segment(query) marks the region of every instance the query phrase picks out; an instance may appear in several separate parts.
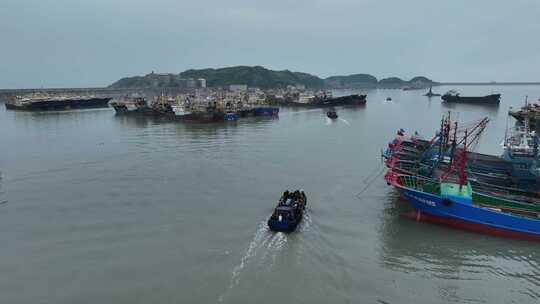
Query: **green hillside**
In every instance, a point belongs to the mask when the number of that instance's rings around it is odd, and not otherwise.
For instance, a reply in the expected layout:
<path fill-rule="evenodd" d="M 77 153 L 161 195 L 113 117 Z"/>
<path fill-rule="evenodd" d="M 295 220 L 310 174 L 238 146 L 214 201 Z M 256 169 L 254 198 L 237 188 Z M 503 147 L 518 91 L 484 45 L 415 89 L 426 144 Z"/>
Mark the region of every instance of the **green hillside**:
<path fill-rule="evenodd" d="M 263 89 L 284 88 L 290 85 L 294 86 L 301 85 L 313 89 L 378 88 L 398 88 L 412 84 L 416 86 L 426 87 L 433 84 L 438 84 L 427 78 L 422 76 L 415 77 L 409 81 L 406 81 L 396 77 L 385 78 L 380 80 L 369 74 L 354 74 L 346 76 L 333 76 L 323 79 L 313 75 L 305 73 L 286 70 L 279 71 L 267 69 L 260 66 L 234 66 L 234 67 L 199 69 L 193 69 L 187 70 L 179 74 L 165 74 L 151 73 L 143 76 L 125 77 L 108 86 L 112 88 L 152 88 L 185 87 L 189 79 L 195 79 L 204 78 L 208 87 L 226 87 L 233 84 L 245 84 L 251 87 L 255 87 Z"/>
<path fill-rule="evenodd" d="M 214 69 L 201 69 L 197 70 L 193 69 L 180 73 L 180 77 L 185 78 L 206 78 L 208 87 L 222 87 L 234 84 L 246 84 L 250 87 L 257 87 L 262 89 L 277 88 L 284 88 L 290 85 L 303 85 L 310 88 L 319 88 L 323 87 L 324 83 L 320 78 L 306 73 L 296 72 L 292 72 L 288 70 L 278 71 L 270 70 L 260 66 L 237 66 Z"/>

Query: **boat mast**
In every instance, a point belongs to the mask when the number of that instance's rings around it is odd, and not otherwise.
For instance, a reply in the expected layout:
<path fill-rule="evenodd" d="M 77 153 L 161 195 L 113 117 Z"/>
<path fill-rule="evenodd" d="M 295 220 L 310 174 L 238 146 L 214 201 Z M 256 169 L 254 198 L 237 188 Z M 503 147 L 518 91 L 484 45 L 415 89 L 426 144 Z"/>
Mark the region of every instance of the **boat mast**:
<path fill-rule="evenodd" d="M 444 136 L 443 132 L 444 126 L 444 118 L 441 119 L 441 124 L 439 136 L 439 150 L 438 161 L 440 162 L 442 158 L 442 148 L 444 141 L 443 136 Z"/>
<path fill-rule="evenodd" d="M 457 144 L 457 137 L 458 127 L 458 123 L 456 120 L 454 127 L 454 132 L 453 137 L 451 150 L 450 155 L 450 167 L 452 164 L 454 159 L 454 155 Z"/>
<path fill-rule="evenodd" d="M 506 147 L 507 142 L 508 138 L 508 116 L 509 116 L 511 115 L 507 115 L 506 118 L 505 134 L 504 139 L 504 146 Z"/>
<path fill-rule="evenodd" d="M 445 131 L 445 150 L 449 149 L 448 148 L 449 139 L 450 135 L 451 117 L 451 113 L 452 112 L 448 111 L 448 117 L 446 122 Z"/>
<path fill-rule="evenodd" d="M 460 192 L 462 187 L 465 183 L 467 178 L 465 170 L 465 166 L 467 162 L 467 138 L 468 132 L 467 134 L 467 129 L 465 129 L 464 142 L 463 150 L 462 153 L 460 161 L 460 174 L 459 178 Z"/>

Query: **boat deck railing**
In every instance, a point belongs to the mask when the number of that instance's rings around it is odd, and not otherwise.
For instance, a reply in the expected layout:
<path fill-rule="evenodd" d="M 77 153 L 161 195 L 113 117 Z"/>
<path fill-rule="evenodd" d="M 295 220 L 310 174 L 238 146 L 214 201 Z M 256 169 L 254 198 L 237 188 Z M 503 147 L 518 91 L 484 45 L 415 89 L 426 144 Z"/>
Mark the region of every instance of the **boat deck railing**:
<path fill-rule="evenodd" d="M 429 179 L 425 178 L 420 178 L 416 176 L 408 175 L 401 175 L 399 178 L 402 184 L 406 187 L 419 191 L 426 192 L 432 194 L 438 194 L 440 191 L 440 183 L 434 180 Z"/>

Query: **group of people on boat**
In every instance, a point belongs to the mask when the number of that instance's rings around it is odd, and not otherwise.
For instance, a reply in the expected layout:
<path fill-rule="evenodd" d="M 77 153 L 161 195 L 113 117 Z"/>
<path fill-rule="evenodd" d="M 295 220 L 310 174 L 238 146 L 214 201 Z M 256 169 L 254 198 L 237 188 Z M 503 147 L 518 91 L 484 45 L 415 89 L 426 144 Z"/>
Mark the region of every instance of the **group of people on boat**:
<path fill-rule="evenodd" d="M 292 206 L 290 207 L 304 206 L 306 201 L 306 196 L 303 190 L 297 190 L 291 193 L 289 190 L 285 190 L 283 194 L 279 201 L 279 206 Z"/>
<path fill-rule="evenodd" d="M 293 192 L 286 190 L 279 200 L 278 205 L 268 221 L 269 228 L 274 231 L 285 232 L 291 232 L 295 230 L 302 218 L 303 212 L 307 203 L 307 199 L 305 193 L 301 190 L 297 190 Z"/>

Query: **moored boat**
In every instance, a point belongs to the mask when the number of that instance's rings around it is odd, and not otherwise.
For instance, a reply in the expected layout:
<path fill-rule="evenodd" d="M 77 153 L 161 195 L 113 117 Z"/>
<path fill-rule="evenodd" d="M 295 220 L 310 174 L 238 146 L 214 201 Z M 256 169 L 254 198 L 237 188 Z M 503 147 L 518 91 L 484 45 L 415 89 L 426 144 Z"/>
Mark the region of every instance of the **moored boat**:
<path fill-rule="evenodd" d="M 191 118 L 193 115 L 192 111 L 189 108 L 189 107 L 183 104 L 173 104 L 171 107 L 176 119 L 182 120 Z"/>
<path fill-rule="evenodd" d="M 402 195 L 410 202 L 415 211 L 413 218 L 418 220 L 430 222 L 476 232 L 523 239 L 540 241 L 540 211 L 537 206 L 532 205 L 531 208 L 523 208 L 524 204 L 508 205 L 494 197 L 485 195 L 480 197 L 474 195 L 470 183 L 439 182 L 415 176 L 395 174 L 394 172 L 389 172 L 386 177 L 387 181 L 399 190 Z"/>
<path fill-rule="evenodd" d="M 389 169 L 385 177 L 388 184 L 392 185 L 408 200 L 415 211 L 413 217 L 418 220 L 422 220 L 478 232 L 532 240 L 540 240 L 540 199 L 539 194 L 498 185 L 502 181 L 508 180 L 512 183 L 514 178 L 522 178 L 519 172 L 514 172 L 511 164 L 524 165 L 493 156 L 477 154 L 467 151 L 468 138 L 472 144 L 476 144 L 487 122 L 485 119 L 470 129 L 459 130 L 456 124 L 452 129 L 449 117 L 441 122 L 441 130 L 432 141 L 432 145 L 423 152 L 420 148 L 418 158 L 404 159 L 398 154 L 401 150 L 401 143 L 398 137 L 389 145 L 390 157 L 385 163 Z M 521 132 L 519 136 L 507 142 L 504 149 L 513 153 L 525 153 L 524 158 L 537 153 L 536 149 L 529 147 L 528 132 Z M 410 148 L 413 141 L 403 141 Z M 464 132 L 464 137 L 458 139 L 457 134 Z M 499 168 L 496 172 L 489 168 Z M 401 137 L 405 133 L 400 131 Z"/>
<path fill-rule="evenodd" d="M 526 97 L 525 101 L 525 105 L 518 110 L 513 110 L 515 109 L 510 108 L 508 114 L 518 121 L 518 122 L 522 124 L 527 123 L 534 130 L 538 130 L 540 126 L 537 121 L 540 121 L 540 105 L 536 103 L 529 103 Z"/>
<path fill-rule="evenodd" d="M 117 100 L 113 100 L 108 104 L 113 107 L 117 115 L 118 114 L 128 114 L 143 113 L 147 113 L 152 110 L 148 106 L 145 98 L 137 94 L 132 95 L 128 95 L 121 98 Z"/>
<path fill-rule="evenodd" d="M 235 121 L 239 119 L 240 118 L 240 114 L 235 112 L 233 112 L 227 111 L 229 112 L 225 112 L 223 117 L 225 121 Z"/>
<path fill-rule="evenodd" d="M 277 116 L 279 113 L 279 108 L 277 107 L 262 106 L 260 107 L 255 107 L 254 110 L 254 115 L 257 116 Z"/>
<path fill-rule="evenodd" d="M 268 221 L 268 225 L 270 230 L 278 232 L 293 232 L 301 221 L 307 202 L 306 194 L 302 190 L 297 190 L 292 193 L 286 190 L 280 199 L 277 206 Z"/>
<path fill-rule="evenodd" d="M 107 107 L 109 102 L 112 98 L 108 97 L 86 96 L 48 95 L 50 94 L 36 93 L 28 96 L 17 96 L 13 99 L 5 103 L 6 109 L 14 110 L 35 111 L 61 110 L 72 109 L 97 108 Z"/>

